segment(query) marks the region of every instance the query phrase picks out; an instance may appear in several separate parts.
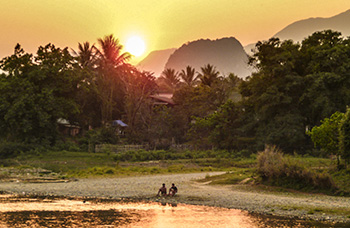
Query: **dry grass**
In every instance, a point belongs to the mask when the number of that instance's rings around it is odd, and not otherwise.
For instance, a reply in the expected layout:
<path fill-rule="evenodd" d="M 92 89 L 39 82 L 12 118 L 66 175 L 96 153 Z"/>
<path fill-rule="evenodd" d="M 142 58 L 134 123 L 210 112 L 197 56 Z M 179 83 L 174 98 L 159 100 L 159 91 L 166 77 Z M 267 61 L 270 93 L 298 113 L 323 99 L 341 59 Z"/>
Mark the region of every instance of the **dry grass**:
<path fill-rule="evenodd" d="M 296 189 L 312 189 L 323 190 L 328 191 L 337 189 L 337 188 L 332 178 L 328 173 L 322 172 L 318 172 L 307 167 L 300 162 L 296 162 L 295 160 L 291 159 L 283 154 L 279 149 L 274 146 L 266 146 L 266 149 L 258 154 L 257 159 L 257 173 L 262 177 L 263 182 L 268 183 L 279 186 L 290 187 Z"/>

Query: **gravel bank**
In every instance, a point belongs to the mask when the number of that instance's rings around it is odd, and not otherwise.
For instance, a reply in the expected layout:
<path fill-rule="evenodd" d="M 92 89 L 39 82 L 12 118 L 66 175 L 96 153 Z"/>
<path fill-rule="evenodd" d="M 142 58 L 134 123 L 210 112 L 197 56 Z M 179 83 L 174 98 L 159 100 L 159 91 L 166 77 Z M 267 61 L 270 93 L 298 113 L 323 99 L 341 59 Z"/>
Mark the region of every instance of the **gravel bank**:
<path fill-rule="evenodd" d="M 350 209 L 350 198 L 344 197 L 338 197 L 310 194 L 298 194 L 282 193 L 274 194 L 245 191 L 234 186 L 212 186 L 195 182 L 192 180 L 201 179 L 208 175 L 220 174 L 220 172 L 214 172 L 212 173 L 195 173 L 187 174 L 157 175 L 137 177 L 110 178 L 96 179 L 80 179 L 76 181 L 64 183 L 38 183 L 4 182 L 0 183 L 0 191 L 3 191 L 22 194 L 34 194 L 64 196 L 91 197 L 100 197 L 117 199 L 124 198 L 140 199 L 173 203 L 183 203 L 231 208 L 240 209 L 258 213 L 281 216 L 295 217 L 320 221 L 350 223 L 350 215 L 338 215 L 334 213 L 329 213 L 326 211 L 335 210 Z M 162 183 L 166 183 L 168 188 L 174 182 L 180 190 L 176 197 L 156 197 L 157 192 Z"/>

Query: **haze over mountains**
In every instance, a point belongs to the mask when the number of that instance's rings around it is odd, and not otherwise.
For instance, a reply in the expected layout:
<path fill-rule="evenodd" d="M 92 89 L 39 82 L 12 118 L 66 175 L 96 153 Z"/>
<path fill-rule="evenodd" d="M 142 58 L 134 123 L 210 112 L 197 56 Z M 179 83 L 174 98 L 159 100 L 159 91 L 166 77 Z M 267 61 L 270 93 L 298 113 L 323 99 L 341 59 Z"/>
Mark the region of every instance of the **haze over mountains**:
<path fill-rule="evenodd" d="M 153 72 L 155 77 L 157 77 L 161 74 L 164 69 L 164 67 L 167 62 L 169 57 L 176 49 L 177 48 L 170 48 L 172 49 L 159 50 L 151 52 L 148 56 L 138 63 L 137 66 L 143 70 Z"/>
<path fill-rule="evenodd" d="M 164 68 L 173 68 L 179 71 L 189 65 L 200 71 L 200 67 L 201 67 L 209 63 L 215 66 L 220 73 L 226 75 L 229 73 L 234 73 L 242 79 L 251 74 L 251 70 L 247 64 L 247 54 L 245 53 L 251 54 L 251 49 L 254 48 L 255 44 L 248 45 L 243 48 L 239 41 L 232 37 L 213 40 L 201 40 L 190 42 L 181 46 L 179 49 L 169 49 L 161 51 L 157 51 L 153 52 L 138 64 L 139 69 L 155 72 L 155 76 L 159 76 Z M 274 37 L 278 37 L 282 40 L 291 39 L 297 42 L 301 41 L 316 31 L 320 31 L 330 29 L 341 32 L 343 36 L 350 36 L 350 10 L 347 11 L 329 18 L 311 18 L 294 22 L 275 34 Z"/>
<path fill-rule="evenodd" d="M 343 36 L 350 36 L 350 10 L 345 12 L 329 18 L 311 18 L 295 22 L 289 25 L 273 36 L 277 37 L 282 40 L 291 39 L 295 41 L 301 41 L 316 31 L 320 31 L 330 29 L 341 32 Z"/>
<path fill-rule="evenodd" d="M 291 39 L 296 42 L 299 42 L 306 38 L 310 35 L 317 31 L 321 31 L 325 30 L 330 29 L 341 32 L 344 37 L 350 36 L 350 9 L 344 12 L 329 18 L 311 18 L 303 20 L 297 21 L 287 26 L 280 31 L 276 33 L 273 37 L 277 37 L 283 40 Z M 251 49 L 255 47 L 255 42 L 254 44 L 250 44 L 244 47 L 245 51 L 249 54 L 251 54 Z"/>

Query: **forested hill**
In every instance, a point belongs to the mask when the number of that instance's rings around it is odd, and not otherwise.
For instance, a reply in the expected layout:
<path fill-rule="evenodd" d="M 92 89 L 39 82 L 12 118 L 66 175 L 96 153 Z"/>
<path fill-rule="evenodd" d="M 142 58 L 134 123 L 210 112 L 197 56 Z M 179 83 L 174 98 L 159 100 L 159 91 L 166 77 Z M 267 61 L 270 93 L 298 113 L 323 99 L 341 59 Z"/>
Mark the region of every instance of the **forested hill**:
<path fill-rule="evenodd" d="M 172 49 L 169 49 L 153 51 L 146 57 L 140 62 L 138 63 L 137 67 L 142 70 L 146 71 L 150 71 L 153 72 L 156 77 L 160 76 L 169 57 L 176 49 L 174 48 L 170 48 Z"/>
<path fill-rule="evenodd" d="M 311 18 L 295 22 L 289 25 L 273 36 L 279 38 L 282 40 L 291 39 L 295 41 L 300 41 L 309 36 L 313 33 L 317 31 L 321 31 L 323 30 L 330 29 L 341 32 L 344 37 L 349 36 L 350 34 L 350 10 L 347 11 L 329 18 Z"/>
<path fill-rule="evenodd" d="M 169 57 L 168 61 L 165 66 L 165 68 L 171 68 L 180 71 L 185 68 L 189 65 L 199 71 L 201 66 L 202 67 L 207 64 L 214 65 L 219 72 L 226 75 L 230 73 L 233 73 L 242 78 L 249 76 L 251 72 L 247 64 L 248 60 L 248 57 L 241 44 L 237 39 L 232 37 L 228 38 L 224 38 L 215 40 L 203 40 L 203 39 L 187 43 L 183 45 L 178 49 Z"/>

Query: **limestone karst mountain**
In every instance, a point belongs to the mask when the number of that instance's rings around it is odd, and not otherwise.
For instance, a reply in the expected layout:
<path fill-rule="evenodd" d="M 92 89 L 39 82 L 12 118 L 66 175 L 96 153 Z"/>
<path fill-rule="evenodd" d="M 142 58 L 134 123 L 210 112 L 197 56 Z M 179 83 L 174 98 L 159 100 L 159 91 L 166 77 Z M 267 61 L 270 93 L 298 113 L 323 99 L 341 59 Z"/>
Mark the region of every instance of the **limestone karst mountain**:
<path fill-rule="evenodd" d="M 228 38 L 224 38 L 215 40 L 206 40 L 202 39 L 184 44 L 178 49 L 170 49 L 158 51 L 154 51 L 138 64 L 139 69 L 153 72 L 156 77 L 160 76 L 162 71 L 167 68 L 172 68 L 179 72 L 184 69 L 189 65 L 199 71 L 201 67 L 207 64 L 214 65 L 219 72 L 224 75 L 228 75 L 229 73 L 233 73 L 242 78 L 244 78 L 250 75 L 251 71 L 247 64 L 248 58 L 241 44 L 237 39 L 232 37 Z"/>
<path fill-rule="evenodd" d="M 183 45 L 172 54 L 169 58 L 164 68 L 171 68 L 180 71 L 186 68 L 187 64 L 193 67 L 198 71 L 200 71 L 200 68 L 207 64 L 214 65 L 219 72 L 224 75 L 228 75 L 229 73 L 233 73 L 242 78 L 245 78 L 251 74 L 251 71 L 247 65 L 248 57 L 239 41 L 233 37 L 229 37 L 215 40 L 203 39 L 187 43 Z"/>
<path fill-rule="evenodd" d="M 169 49 L 152 52 L 143 60 L 137 65 L 140 69 L 154 72 L 156 77 L 160 76 L 161 72 L 166 68 L 173 68 L 179 71 L 189 65 L 200 71 L 200 67 L 208 63 L 214 65 L 223 74 L 234 73 L 240 77 L 243 78 L 251 74 L 251 70 L 247 64 L 247 54 L 252 54 L 251 51 L 256 45 L 252 44 L 247 45 L 243 48 L 239 41 L 232 37 L 213 40 L 205 40 L 203 39 L 187 43 L 176 49 Z M 283 40 L 290 39 L 296 41 L 300 41 L 317 31 L 321 31 L 326 29 L 330 29 L 341 32 L 345 36 L 350 36 L 350 10 L 328 18 L 311 18 L 294 22 L 275 34 L 274 37 L 278 37 Z"/>

